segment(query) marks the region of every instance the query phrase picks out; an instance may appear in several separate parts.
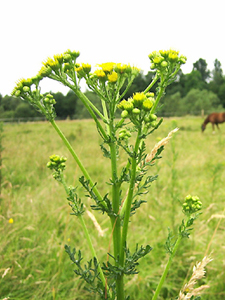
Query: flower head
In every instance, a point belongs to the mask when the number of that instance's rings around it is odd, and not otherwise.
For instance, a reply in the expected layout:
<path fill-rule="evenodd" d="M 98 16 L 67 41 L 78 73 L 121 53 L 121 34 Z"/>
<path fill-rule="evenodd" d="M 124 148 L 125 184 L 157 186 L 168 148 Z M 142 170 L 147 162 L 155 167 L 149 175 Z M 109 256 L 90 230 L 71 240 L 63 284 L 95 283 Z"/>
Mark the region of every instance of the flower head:
<path fill-rule="evenodd" d="M 114 71 L 113 72 L 107 75 L 108 79 L 111 83 L 115 83 L 116 82 L 118 78 L 118 74 Z"/>
<path fill-rule="evenodd" d="M 14 222 L 13 218 L 10 218 L 8 221 L 9 224 L 12 224 Z"/>
<path fill-rule="evenodd" d="M 103 70 L 99 69 L 95 70 L 94 74 L 96 75 L 98 79 L 102 80 L 106 80 L 106 74 Z"/>
<path fill-rule="evenodd" d="M 186 196 L 185 201 L 183 204 L 183 212 L 187 214 L 191 214 L 196 212 L 200 210 L 201 210 L 202 206 L 202 202 L 198 199 L 200 198 L 196 196 L 187 195 L 189 196 Z"/>
<path fill-rule="evenodd" d="M 146 95 L 142 92 L 140 92 L 142 93 L 138 92 L 133 95 L 133 99 L 134 107 L 139 108 L 141 108 L 144 101 L 145 100 L 147 99 Z"/>
<path fill-rule="evenodd" d="M 116 63 L 110 62 L 106 63 L 104 63 L 99 65 L 105 73 L 109 73 L 113 71 L 115 64 Z"/>

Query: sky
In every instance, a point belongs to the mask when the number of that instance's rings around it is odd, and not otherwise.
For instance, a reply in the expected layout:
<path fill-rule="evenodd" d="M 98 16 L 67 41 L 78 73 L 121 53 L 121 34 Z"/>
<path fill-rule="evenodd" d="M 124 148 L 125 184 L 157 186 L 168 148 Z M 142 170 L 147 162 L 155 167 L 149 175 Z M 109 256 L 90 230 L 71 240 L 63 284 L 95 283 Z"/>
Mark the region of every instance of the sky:
<path fill-rule="evenodd" d="M 184 74 L 192 72 L 193 64 L 200 58 L 206 59 L 209 71 L 213 69 L 215 59 L 219 59 L 225 71 L 224 8 L 224 1 L 220 0 L 209 1 L 195 0 L 147 0 L 116 0 L 110 1 L 104 0 L 8 0 L 0 2 L 0 93 L 4 96 L 11 93 L 18 79 L 32 77 L 36 75 L 42 66 L 42 62 L 56 54 L 62 53 L 69 49 L 81 52 L 77 63 L 89 63 L 94 67 L 100 63 L 112 61 L 116 63 L 129 63 L 143 70 L 145 74 L 150 70 L 150 62 L 148 56 L 152 51 L 159 50 L 175 49 L 187 57 L 187 63 L 181 68 Z M 57 83 L 45 78 L 41 83 L 42 93 L 49 91 L 67 93 L 68 89 Z"/>

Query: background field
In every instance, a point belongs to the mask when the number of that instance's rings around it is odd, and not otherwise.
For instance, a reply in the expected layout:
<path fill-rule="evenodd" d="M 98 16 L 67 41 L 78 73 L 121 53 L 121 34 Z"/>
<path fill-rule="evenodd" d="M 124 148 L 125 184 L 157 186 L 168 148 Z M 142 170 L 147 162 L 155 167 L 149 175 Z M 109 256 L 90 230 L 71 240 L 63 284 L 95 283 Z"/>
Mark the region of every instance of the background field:
<path fill-rule="evenodd" d="M 77 185 L 80 172 L 67 150 L 48 122 L 34 123 L 8 124 L 4 126 L 3 146 L 2 191 L 0 214 L 0 300 L 8 297 L 15 300 L 38 299 L 64 299 L 98 299 L 85 292 L 83 283 L 73 274 L 73 267 L 64 249 L 64 243 L 81 249 L 86 260 L 90 258 L 81 228 L 75 217 L 70 216 L 70 211 L 63 188 L 52 178 L 51 173 L 46 167 L 49 155 L 56 154 L 68 156 L 66 174 L 67 182 L 72 185 Z M 213 133 L 210 124 L 203 135 L 200 131 L 200 126 L 203 120 L 199 117 L 166 118 L 158 131 L 146 140 L 149 152 L 157 141 L 167 135 L 169 131 L 176 127 L 180 128 L 162 154 L 163 158 L 148 172 L 153 175 L 159 174 L 158 180 L 153 183 L 146 197 L 147 203 L 142 205 L 137 214 L 133 216 L 130 228 L 129 244 L 134 248 L 136 243 L 145 245 L 150 244 L 153 248 L 152 252 L 140 262 L 140 273 L 127 281 L 126 287 L 130 290 L 131 299 L 150 300 L 168 257 L 163 247 L 169 228 L 176 230 L 183 217 L 180 204 L 187 194 L 198 195 L 203 203 L 204 209 L 189 240 L 184 240 L 177 254 L 159 299 L 170 299 L 176 296 L 184 283 L 190 276 L 194 264 L 212 251 L 213 261 L 208 265 L 206 279 L 200 282 L 211 285 L 202 298 L 213 300 L 225 299 L 224 253 L 225 249 L 225 218 L 224 209 L 225 191 L 224 187 L 225 177 L 225 125 L 221 125 L 221 132 Z M 103 194 L 107 192 L 105 184 L 109 177 L 109 161 L 103 157 L 99 147 L 100 141 L 92 121 L 85 120 L 81 121 L 62 121 L 58 124 L 74 147 L 94 180 L 98 181 L 98 187 Z M 92 221 L 85 215 L 92 234 L 93 242 L 96 246 L 99 257 L 106 260 L 105 250 L 109 244 L 110 225 L 103 215 L 94 213 L 105 233 L 105 237 L 100 237 L 94 228 Z M 119 165 L 123 166 L 123 156 L 119 161 Z M 11 225 L 8 221 L 11 217 L 14 221 Z M 84 202 L 89 205 L 87 197 Z"/>

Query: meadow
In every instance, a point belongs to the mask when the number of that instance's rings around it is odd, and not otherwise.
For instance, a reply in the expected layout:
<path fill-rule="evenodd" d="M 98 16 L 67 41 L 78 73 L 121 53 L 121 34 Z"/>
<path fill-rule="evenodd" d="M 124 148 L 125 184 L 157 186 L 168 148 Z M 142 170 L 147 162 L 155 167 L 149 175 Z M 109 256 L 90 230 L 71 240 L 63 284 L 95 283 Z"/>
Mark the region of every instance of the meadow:
<path fill-rule="evenodd" d="M 81 228 L 75 217 L 70 215 L 71 211 L 62 186 L 52 178 L 50 170 L 45 167 L 51 154 L 65 155 L 68 159 L 65 175 L 68 183 L 77 187 L 81 173 L 52 127 L 48 122 L 35 123 L 5 124 L 3 140 L 2 187 L 0 215 L 0 299 L 21 300 L 52 299 L 65 300 L 98 299 L 85 291 L 83 282 L 74 274 L 72 264 L 64 249 L 65 244 L 81 248 L 86 260 L 90 258 Z M 221 125 L 221 131 L 212 135 L 212 127 L 208 125 L 203 135 L 200 130 L 203 118 L 187 116 L 180 118 L 165 118 L 159 129 L 150 136 L 146 142 L 149 152 L 158 141 L 166 136 L 175 127 L 179 128 L 163 151 L 162 156 L 150 170 L 150 174 L 160 176 L 152 184 L 148 193 L 145 197 L 146 202 L 131 219 L 129 241 L 133 245 L 151 245 L 154 249 L 140 261 L 139 274 L 126 281 L 126 289 L 130 289 L 131 299 L 150 300 L 166 263 L 167 255 L 164 246 L 168 233 L 168 227 L 175 231 L 182 221 L 181 203 L 188 194 L 198 195 L 203 204 L 202 214 L 195 223 L 194 228 L 189 239 L 184 239 L 171 268 L 159 299 L 174 299 L 183 285 L 190 277 L 194 264 L 210 252 L 213 260 L 207 267 L 206 277 L 199 283 L 211 285 L 201 298 L 205 300 L 225 299 L 224 253 L 225 249 L 225 212 L 224 208 L 225 192 L 224 186 L 225 178 L 225 125 Z M 94 180 L 98 181 L 99 190 L 104 194 L 106 190 L 105 182 L 109 179 L 109 160 L 103 156 L 99 146 L 101 142 L 92 120 L 72 121 L 57 121 L 60 127 L 74 148 Z M 100 236 L 89 216 L 85 213 L 85 218 L 90 229 L 93 243 L 96 247 L 100 258 L 106 259 L 105 249 L 110 248 L 110 225 L 104 216 L 93 211 L 105 235 Z M 90 200 L 85 198 L 86 207 L 90 210 Z M 78 186 L 79 193 L 85 197 L 83 190 Z M 119 160 L 119 165 L 123 166 L 123 156 Z"/>

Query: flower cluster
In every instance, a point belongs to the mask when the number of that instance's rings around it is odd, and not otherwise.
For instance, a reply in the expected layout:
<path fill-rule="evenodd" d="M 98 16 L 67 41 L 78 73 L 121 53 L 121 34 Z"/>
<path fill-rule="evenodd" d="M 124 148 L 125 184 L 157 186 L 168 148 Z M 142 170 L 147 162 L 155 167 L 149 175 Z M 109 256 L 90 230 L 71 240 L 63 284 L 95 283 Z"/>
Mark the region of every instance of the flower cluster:
<path fill-rule="evenodd" d="M 200 198 L 196 196 L 187 195 L 189 196 L 186 196 L 185 201 L 183 204 L 183 212 L 186 214 L 191 214 L 195 213 L 200 210 L 201 210 L 202 206 L 202 202 L 198 199 Z"/>
<path fill-rule="evenodd" d="M 91 65 L 87 63 L 86 64 L 84 63 L 80 64 L 82 65 L 78 64 L 76 65 L 75 70 L 77 73 L 78 78 L 82 78 L 89 74 L 91 70 Z"/>
<path fill-rule="evenodd" d="M 51 160 L 47 163 L 47 167 L 52 170 L 59 171 L 64 171 L 65 167 L 66 167 L 65 163 L 67 159 L 68 158 L 62 157 L 64 156 L 60 157 L 61 156 L 57 155 L 54 154 L 49 157 L 50 159 Z"/>
<path fill-rule="evenodd" d="M 133 95 L 133 97 L 128 99 L 129 100 L 123 100 L 118 104 L 118 108 L 122 110 L 121 117 L 124 119 L 128 117 L 132 120 L 139 118 L 140 121 L 144 121 L 149 124 L 154 128 L 157 124 L 156 119 L 157 119 L 156 115 L 152 114 L 151 113 L 151 109 L 155 101 L 154 97 L 154 93 L 150 93 L 138 92 Z"/>
<path fill-rule="evenodd" d="M 162 71 L 168 71 L 169 68 L 174 67 L 177 63 L 178 65 L 185 64 L 187 59 L 185 56 L 181 55 L 179 57 L 179 52 L 174 50 L 161 50 L 159 51 L 155 51 L 150 54 L 148 56 L 151 62 L 151 69 L 156 69 Z"/>
<path fill-rule="evenodd" d="M 32 85 L 36 83 L 37 77 L 33 77 L 35 78 L 31 78 L 25 79 L 23 78 L 17 81 L 16 85 L 12 92 L 12 95 L 18 97 L 24 97 L 29 94 L 31 90 L 30 91 L 31 85 Z"/>
<path fill-rule="evenodd" d="M 115 83 L 118 81 L 119 76 L 124 75 L 126 76 L 131 75 L 131 74 L 136 76 L 139 72 L 140 70 L 135 67 L 131 67 L 130 65 L 118 63 L 108 62 L 109 63 L 105 63 L 98 65 L 101 68 L 96 70 L 95 71 L 93 74 L 94 77 L 101 81 L 105 82 L 107 81 L 114 84 Z"/>
<path fill-rule="evenodd" d="M 62 54 L 58 54 L 53 56 L 53 58 L 48 58 L 44 63 L 43 61 L 43 66 L 39 72 L 38 75 L 40 75 L 42 77 L 48 77 L 54 70 L 54 73 L 58 74 L 58 73 L 63 71 L 67 71 L 74 68 L 75 62 L 76 64 L 76 59 L 79 57 L 80 53 L 76 51 L 67 50 L 67 51 Z"/>
<path fill-rule="evenodd" d="M 66 166 L 65 163 L 67 159 L 68 158 L 63 157 L 63 156 L 61 157 L 57 155 L 51 155 L 50 157 L 50 161 L 47 163 L 47 167 L 52 170 L 54 170 L 53 174 L 53 178 L 60 182 L 64 182 L 62 181 L 63 175 L 63 171 L 64 171 Z"/>

